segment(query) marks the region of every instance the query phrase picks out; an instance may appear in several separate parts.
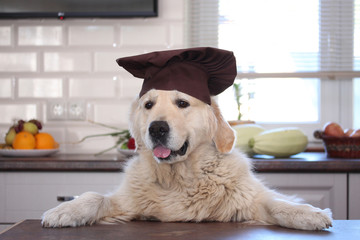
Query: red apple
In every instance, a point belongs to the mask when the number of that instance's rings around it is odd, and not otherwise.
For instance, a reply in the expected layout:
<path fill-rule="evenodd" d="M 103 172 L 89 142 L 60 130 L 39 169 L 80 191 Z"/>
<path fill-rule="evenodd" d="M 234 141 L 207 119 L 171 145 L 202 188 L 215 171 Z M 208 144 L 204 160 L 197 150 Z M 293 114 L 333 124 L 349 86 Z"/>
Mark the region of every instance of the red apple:
<path fill-rule="evenodd" d="M 351 137 L 360 137 L 360 129 L 358 129 L 354 131 L 353 132 L 350 136 Z"/>
<path fill-rule="evenodd" d="M 130 138 L 127 144 L 128 149 L 134 150 L 136 147 L 135 143 L 135 139 L 134 138 Z"/>
<path fill-rule="evenodd" d="M 354 129 L 345 129 L 344 132 L 345 136 L 349 137 L 354 131 Z"/>
<path fill-rule="evenodd" d="M 341 137 L 345 135 L 343 130 L 341 126 L 338 124 L 333 122 L 329 122 L 325 124 L 323 130 L 324 135 L 327 136 Z"/>

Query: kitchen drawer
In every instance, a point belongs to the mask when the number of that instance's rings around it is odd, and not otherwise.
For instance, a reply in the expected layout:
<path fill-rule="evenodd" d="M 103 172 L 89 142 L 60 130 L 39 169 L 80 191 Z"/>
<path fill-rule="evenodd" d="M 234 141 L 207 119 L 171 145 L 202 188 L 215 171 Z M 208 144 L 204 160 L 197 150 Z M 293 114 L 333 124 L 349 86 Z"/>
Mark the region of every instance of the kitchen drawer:
<path fill-rule="evenodd" d="M 124 174 L 120 172 L 44 172 L 1 172 L 0 177 L 1 181 L 0 186 L 0 205 L 0 222 L 7 223 L 17 222 L 24 219 L 39 219 L 45 211 L 56 206 L 60 203 L 57 199 L 60 196 L 77 196 L 88 191 L 92 191 L 104 194 L 109 193 L 115 190 L 121 182 Z"/>

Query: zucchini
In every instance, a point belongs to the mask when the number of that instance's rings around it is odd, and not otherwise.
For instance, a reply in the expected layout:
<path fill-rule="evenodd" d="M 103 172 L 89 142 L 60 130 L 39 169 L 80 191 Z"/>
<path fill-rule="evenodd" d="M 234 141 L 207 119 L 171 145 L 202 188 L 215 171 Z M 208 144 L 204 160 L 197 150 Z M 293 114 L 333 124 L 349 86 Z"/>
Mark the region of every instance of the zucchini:
<path fill-rule="evenodd" d="M 303 151 L 306 149 L 308 143 L 308 139 L 306 135 L 298 128 L 292 127 L 286 128 L 280 128 L 269 130 L 264 131 L 249 140 L 249 145 L 255 153 L 260 154 L 270 155 L 276 157 L 288 157 L 294 155 Z"/>
<path fill-rule="evenodd" d="M 252 149 L 253 148 L 250 148 L 248 143 L 251 138 L 257 135 L 265 130 L 262 126 L 255 124 L 240 124 L 232 127 L 236 132 L 236 138 L 235 147 L 239 148 L 242 152 L 246 153 L 248 156 L 252 156 L 254 153 Z"/>

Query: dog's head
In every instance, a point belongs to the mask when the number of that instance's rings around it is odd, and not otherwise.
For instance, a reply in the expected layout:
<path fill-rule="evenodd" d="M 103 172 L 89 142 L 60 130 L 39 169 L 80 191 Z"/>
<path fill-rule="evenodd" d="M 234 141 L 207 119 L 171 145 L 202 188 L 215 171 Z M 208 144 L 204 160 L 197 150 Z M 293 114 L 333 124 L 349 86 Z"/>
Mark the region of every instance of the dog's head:
<path fill-rule="evenodd" d="M 214 144 L 218 151 L 222 153 L 226 153 L 231 151 L 233 147 L 235 139 L 234 131 L 223 118 L 217 105 L 214 101 L 209 105 L 187 94 L 178 91 L 150 90 L 140 98 L 136 99 L 132 105 L 130 117 L 130 130 L 135 139 L 139 151 L 152 151 L 154 158 L 159 162 L 173 163 L 185 160 L 198 147 L 202 144 Z"/>

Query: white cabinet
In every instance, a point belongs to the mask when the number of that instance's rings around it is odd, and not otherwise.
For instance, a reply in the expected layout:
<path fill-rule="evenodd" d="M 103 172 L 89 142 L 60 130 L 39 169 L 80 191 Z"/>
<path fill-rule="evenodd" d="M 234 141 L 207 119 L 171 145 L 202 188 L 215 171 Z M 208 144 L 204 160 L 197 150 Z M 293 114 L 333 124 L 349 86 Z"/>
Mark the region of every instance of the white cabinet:
<path fill-rule="evenodd" d="M 318 173 L 314 174 L 310 173 L 269 173 L 260 173 L 262 174 L 257 174 L 269 187 L 287 195 L 294 195 L 303 199 L 308 203 L 320 208 L 329 208 L 332 210 L 334 219 L 347 219 L 347 174 L 322 174 Z M 358 178 L 358 186 L 360 186 L 360 178 Z"/>
<path fill-rule="evenodd" d="M 0 223 L 13 223 L 25 219 L 39 219 L 43 212 L 58 205 L 57 196 L 76 196 L 88 191 L 93 191 L 105 194 L 114 191 L 120 184 L 123 179 L 124 174 L 120 172 L 0 172 Z M 298 196 L 316 207 L 332 209 L 334 219 L 346 219 L 348 214 L 350 219 L 360 219 L 360 174 L 349 174 L 349 186 L 347 182 L 348 174 L 344 173 L 335 174 L 307 173 L 257 173 L 257 176 L 262 179 L 269 187 L 285 194 Z M 349 199 L 349 207 L 347 204 Z"/>
<path fill-rule="evenodd" d="M 360 174 L 349 174 L 349 219 L 360 219 Z"/>
<path fill-rule="evenodd" d="M 119 172 L 0 172 L 0 223 L 12 223 L 27 219 L 38 219 L 42 216 L 43 212 L 58 205 L 57 196 L 76 196 L 88 191 L 93 191 L 105 194 L 116 190 L 123 178 L 123 173 Z"/>
<path fill-rule="evenodd" d="M 5 180 L 5 175 L 1 173 L 0 174 L 0 223 L 4 222 L 5 210 L 5 191 L 6 187 Z"/>

